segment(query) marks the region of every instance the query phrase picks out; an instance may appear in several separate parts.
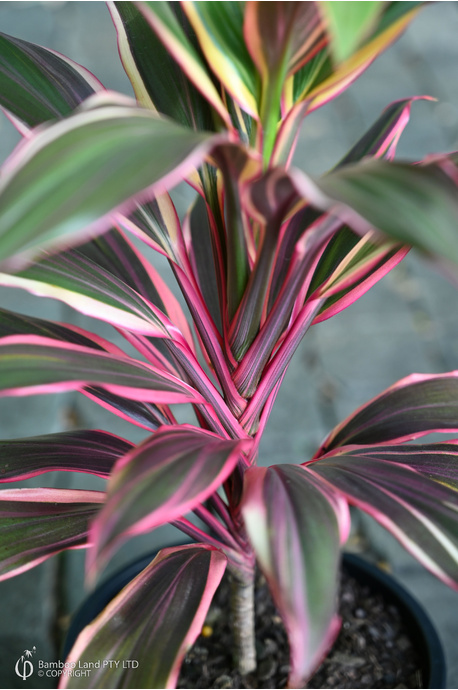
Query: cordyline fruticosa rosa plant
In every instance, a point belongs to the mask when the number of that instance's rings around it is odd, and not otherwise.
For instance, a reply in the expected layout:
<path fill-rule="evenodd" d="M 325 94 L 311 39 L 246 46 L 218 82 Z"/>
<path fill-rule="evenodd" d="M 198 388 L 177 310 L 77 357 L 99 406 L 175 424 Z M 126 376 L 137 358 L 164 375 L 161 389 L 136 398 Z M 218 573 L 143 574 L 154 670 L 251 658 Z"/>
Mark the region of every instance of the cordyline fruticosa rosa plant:
<path fill-rule="evenodd" d="M 332 431 L 315 454 L 300 465 L 257 466 L 258 446 L 290 359 L 309 328 L 348 307 L 397 264 L 413 245 L 449 268 L 458 262 L 458 159 L 452 153 L 413 163 L 393 162 L 396 144 L 409 118 L 413 97 L 392 104 L 331 172 L 316 180 L 290 165 L 299 130 L 306 116 L 340 94 L 404 29 L 419 10 L 419 3 L 257 2 L 115 2 L 108 6 L 117 31 L 120 57 L 135 91 L 136 101 L 109 91 L 85 68 L 52 51 L 3 34 L 0 40 L 0 102 L 24 138 L 3 166 L 0 182 L 0 284 L 61 300 L 78 311 L 111 324 L 139 354 L 132 356 L 102 337 L 75 327 L 0 310 L 0 385 L 3 396 L 75 390 L 151 433 L 139 446 L 101 430 L 79 430 L 1 443 L 1 478 L 4 483 L 56 470 L 90 473 L 108 479 L 106 492 L 71 489 L 4 489 L 1 494 L 1 577 L 8 578 L 65 549 L 88 547 L 87 572 L 91 581 L 124 540 L 170 522 L 196 542 L 162 551 L 79 637 L 69 659 L 87 662 L 105 658 L 136 658 L 139 668 L 93 670 L 89 687 L 174 687 L 185 652 L 199 634 L 214 593 L 226 568 L 232 575 L 234 660 L 243 674 L 255 669 L 253 590 L 255 564 L 263 571 L 288 633 L 291 659 L 289 686 L 302 687 L 332 643 L 340 627 L 335 606 L 341 548 L 349 532 L 349 503 L 367 511 L 438 577 L 455 588 L 458 582 L 457 441 L 406 444 L 431 432 L 458 431 L 458 373 L 408 376 L 365 405 Z M 141 251 L 145 244 L 166 257 L 186 303 L 188 316 Z M 167 191 L 184 180 L 195 190 L 195 201 L 181 220 Z M 195 424 L 178 424 L 170 405 L 187 402 L 194 408 Z M 89 679 L 63 678 L 63 687 L 86 687 Z"/>

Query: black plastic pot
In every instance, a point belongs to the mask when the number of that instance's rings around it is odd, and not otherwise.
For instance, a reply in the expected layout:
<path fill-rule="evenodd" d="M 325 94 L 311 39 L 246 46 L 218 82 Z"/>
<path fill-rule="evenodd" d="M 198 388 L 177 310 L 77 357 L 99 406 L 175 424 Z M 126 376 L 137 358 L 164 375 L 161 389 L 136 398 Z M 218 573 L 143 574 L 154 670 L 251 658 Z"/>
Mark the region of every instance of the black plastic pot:
<path fill-rule="evenodd" d="M 429 681 L 425 687 L 440 690 L 446 687 L 446 664 L 443 648 L 437 633 L 430 619 L 424 609 L 407 590 L 391 576 L 362 558 L 352 554 L 344 554 L 344 565 L 349 574 L 361 583 L 376 591 L 380 591 L 385 599 L 396 606 L 402 614 L 410 634 L 418 649 L 424 664 L 425 678 Z M 140 559 L 113 575 L 100 585 L 89 595 L 72 620 L 65 642 L 63 653 L 65 659 L 81 630 L 97 616 L 122 588 L 126 585 L 149 564 L 156 554 L 155 553 Z"/>

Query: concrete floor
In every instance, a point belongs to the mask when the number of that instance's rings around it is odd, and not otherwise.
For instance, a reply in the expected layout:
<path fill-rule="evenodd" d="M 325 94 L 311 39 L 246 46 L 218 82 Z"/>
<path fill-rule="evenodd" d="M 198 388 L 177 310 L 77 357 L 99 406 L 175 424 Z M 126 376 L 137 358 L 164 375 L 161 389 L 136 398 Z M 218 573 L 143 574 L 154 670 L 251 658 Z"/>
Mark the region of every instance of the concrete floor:
<path fill-rule="evenodd" d="M 413 372 L 436 372 L 458 369 L 458 292 L 423 261 L 413 255 L 350 309 L 310 331 L 288 372 L 261 447 L 262 464 L 268 465 L 279 461 L 300 462 L 310 457 L 328 430 L 353 410 L 397 380 Z M 399 145 L 399 156 L 417 160 L 429 153 L 458 149 L 458 92 L 457 81 L 458 49 L 458 8 L 455 2 L 428 5 L 399 42 L 376 62 L 346 94 L 308 118 L 295 164 L 315 175 L 334 165 L 391 100 L 426 93 L 439 99 L 435 103 L 421 102 L 413 105 L 411 121 Z M 59 657 L 56 640 L 85 594 L 82 587 L 83 551 L 53 559 L 19 577 L 0 584 L 0 687 L 53 687 L 49 680 L 35 677 L 25 682 L 14 674 L 14 664 L 23 651 L 35 645 L 42 660 Z M 0 31 L 56 49 L 90 68 L 108 88 L 132 93 L 116 57 L 116 37 L 106 8 L 103 2 L 0 2 Z M 387 561 L 398 578 L 420 599 L 435 622 L 445 646 L 448 664 L 448 688 L 458 688 L 458 594 L 441 585 L 399 547 L 397 543 L 367 517 L 358 519 L 359 537 L 370 542 L 369 557 Z M 63 429 L 72 421 L 82 427 L 105 428 L 138 442 L 142 434 L 75 394 L 0 401 L 0 438 L 30 435 Z M 96 326 L 64 306 L 53 301 L 42 302 L 20 292 L 0 290 L 0 304 L 17 311 L 75 323 L 91 328 Z M 109 571 L 167 538 L 171 531 L 161 530 L 154 540 L 145 537 L 119 552 Z M 0 119 L 0 161 L 11 151 L 18 138 L 5 118 Z M 62 486 L 61 478 L 46 476 L 52 484 Z"/>

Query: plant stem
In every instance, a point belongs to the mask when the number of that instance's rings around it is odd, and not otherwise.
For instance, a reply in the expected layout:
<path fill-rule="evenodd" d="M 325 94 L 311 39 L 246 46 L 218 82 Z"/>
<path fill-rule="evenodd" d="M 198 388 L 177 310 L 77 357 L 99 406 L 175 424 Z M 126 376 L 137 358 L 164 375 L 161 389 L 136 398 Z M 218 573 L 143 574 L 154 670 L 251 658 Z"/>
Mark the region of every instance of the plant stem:
<path fill-rule="evenodd" d="M 234 639 L 234 660 L 241 674 L 245 675 L 256 670 L 255 629 L 254 590 L 254 567 L 250 573 L 244 572 L 243 577 L 233 571 L 230 584 L 231 588 L 231 604 L 232 627 Z"/>

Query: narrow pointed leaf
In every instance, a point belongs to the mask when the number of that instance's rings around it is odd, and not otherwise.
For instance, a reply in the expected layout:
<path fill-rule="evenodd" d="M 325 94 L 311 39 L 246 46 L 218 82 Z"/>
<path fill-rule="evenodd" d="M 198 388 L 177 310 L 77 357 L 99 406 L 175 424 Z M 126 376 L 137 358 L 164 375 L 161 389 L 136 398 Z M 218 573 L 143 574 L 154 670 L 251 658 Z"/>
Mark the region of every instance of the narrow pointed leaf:
<path fill-rule="evenodd" d="M 78 113 L 39 131 L 21 142 L 3 167 L 0 188 L 0 260 L 10 267 L 20 268 L 20 264 L 45 247 L 57 246 L 83 240 L 85 236 L 107 230 L 110 224 L 109 212 L 122 206 L 132 208 L 132 198 L 166 189 L 174 185 L 200 163 L 216 140 L 210 135 L 191 131 L 140 108 L 118 105 L 101 107 Z M 20 255 L 7 262 L 15 253 Z"/>
<path fill-rule="evenodd" d="M 50 471 L 70 471 L 90 473 L 102 477 L 108 477 L 115 462 L 132 448 L 132 443 L 106 432 L 95 430 L 79 430 L 18 439 L 0 440 L 0 482 L 9 482 L 32 477 Z"/>
<path fill-rule="evenodd" d="M 386 108 L 378 119 L 356 143 L 338 164 L 336 168 L 356 162 L 367 156 L 391 158 L 394 154 L 398 140 L 409 120 L 411 104 L 419 98 L 410 98 L 395 102 Z M 315 269 L 308 294 L 310 294 L 327 279 L 338 266 L 340 262 L 344 262 L 344 275 L 349 271 L 346 262 L 348 253 L 352 251 L 361 238 L 349 228 L 345 226 L 338 230 L 325 249 Z M 311 206 L 308 206 L 293 217 L 289 224 L 287 232 L 283 234 L 277 257 L 273 282 L 274 288 L 272 294 L 277 295 L 281 281 L 286 275 L 294 253 L 294 248 L 300 237 L 318 218 L 319 212 Z M 378 254 L 379 249 L 376 243 L 372 243 L 373 251 Z M 367 259 L 367 249 L 368 243 L 366 239 L 364 255 Z"/>
<path fill-rule="evenodd" d="M 338 631 L 339 623 L 336 613 L 336 601 L 341 544 L 347 539 L 349 528 L 349 515 L 346 503 L 311 471 L 292 465 L 280 465 L 269 468 L 252 468 L 247 471 L 241 509 L 250 540 L 284 622 L 289 637 L 291 661 L 290 687 L 302 687 L 332 643 Z"/>
<path fill-rule="evenodd" d="M 118 327 L 141 333 L 149 336 L 163 338 L 179 334 L 178 329 L 171 324 L 166 316 L 153 304 L 118 277 L 77 250 L 69 250 L 44 259 L 27 267 L 16 274 L 0 273 L 0 284 L 9 287 L 19 287 L 39 296 L 59 299 L 83 314 L 100 319 Z M 143 291 L 152 297 L 152 291 L 145 285 Z"/>
<path fill-rule="evenodd" d="M 394 535 L 412 555 L 434 574 L 450 586 L 458 590 L 458 532 L 457 528 L 458 510 L 457 491 L 428 478 L 405 465 L 398 464 L 394 456 L 392 461 L 379 460 L 361 455 L 353 455 L 350 450 L 328 455 L 313 463 L 314 471 L 341 492 L 350 502 L 368 513 Z M 455 470 L 454 476 L 456 481 L 458 474 Z"/>
<path fill-rule="evenodd" d="M 347 446 L 343 451 L 338 451 L 339 455 L 363 456 L 374 459 L 393 462 L 399 465 L 406 465 L 429 478 L 458 491 L 458 440 L 444 442 L 425 444 L 392 445 L 384 446 L 373 445 L 365 446 Z"/>
<path fill-rule="evenodd" d="M 231 123 L 229 115 L 215 86 L 205 63 L 181 26 L 169 3 L 163 1 L 145 2 L 135 3 L 165 47 L 167 52 L 176 62 L 187 77 L 202 94 L 213 107 L 227 126 L 231 129 Z"/>
<path fill-rule="evenodd" d="M 349 306 L 363 295 L 403 259 L 411 248 L 389 242 L 381 243 L 375 241 L 370 232 L 361 239 L 345 225 L 344 228 L 333 237 L 326 248 L 313 275 L 308 294 L 327 298 L 319 314 L 313 322 L 317 323 L 333 316 Z M 329 270 L 326 280 L 320 286 L 320 282 Z"/>
<path fill-rule="evenodd" d="M 399 381 L 380 395 L 361 407 L 335 428 L 325 441 L 315 457 L 341 446 L 357 444 L 361 445 L 387 443 L 411 440 L 433 432 L 443 432 L 458 431 L 458 372 L 451 372 L 447 374 L 432 375 L 414 374 Z"/>
<path fill-rule="evenodd" d="M 184 5 L 184 9 L 193 28 L 199 40 L 201 48 L 210 67 L 234 100 L 252 117 L 256 117 L 258 112 L 256 70 L 245 43 L 243 31 L 244 15 L 244 4 L 236 2 L 204 2 L 188 2 Z"/>
<path fill-rule="evenodd" d="M 114 468 L 108 487 L 108 498 L 105 508 L 94 523 L 93 536 L 97 551 L 91 552 L 88 564 L 88 572 L 105 560 L 116 546 L 129 535 L 142 533 L 180 517 L 214 493 L 235 467 L 245 443 L 221 438 L 215 434 L 185 425 L 160 429 L 149 439 L 126 455 Z"/>
<path fill-rule="evenodd" d="M 0 491 L 0 526 L 2 537 L 0 544 L 0 579 L 9 578 L 27 570 L 65 549 L 87 547 L 88 527 L 89 523 L 97 513 L 105 498 L 105 494 L 101 492 L 60 489 L 41 489 L 16 489 Z"/>
<path fill-rule="evenodd" d="M 149 431 L 155 431 L 159 426 L 174 423 L 174 418 L 169 408 L 164 405 L 155 405 L 134 400 L 112 393 L 104 388 L 93 386 L 86 386 L 81 391 L 84 395 L 114 414 Z"/>
<path fill-rule="evenodd" d="M 70 114 L 81 102 L 104 87 L 89 71 L 67 58 L 51 50 L 5 34 L 0 34 L 0 104 L 19 121 L 23 132 L 43 122 L 60 118 Z"/>
<path fill-rule="evenodd" d="M 173 203 L 169 195 L 165 193 L 156 196 L 153 200 L 137 206 L 128 218 L 118 213 L 116 219 L 119 228 L 127 230 L 144 241 L 148 245 L 179 265 L 182 265 L 184 246 L 180 221 Z"/>
<path fill-rule="evenodd" d="M 199 403 L 204 402 L 200 395 L 185 383 L 163 371 L 129 357 L 100 352 L 86 347 L 35 336 L 11 336 L 0 339 L 0 394 L 17 396 L 82 389 L 88 384 L 101 385 L 109 391 L 130 399 L 156 403 L 193 402 Z"/>
<path fill-rule="evenodd" d="M 410 114 L 412 103 L 419 100 L 434 100 L 427 96 L 413 97 L 396 101 L 389 105 L 369 129 L 357 142 L 337 165 L 337 169 L 349 164 L 359 161 L 367 156 L 372 156 L 377 158 L 382 157 L 389 159 L 393 157 L 399 139 L 410 118 Z"/>
<path fill-rule="evenodd" d="M 319 6 L 326 21 L 331 39 L 330 46 L 334 59 L 338 64 L 351 56 L 374 26 L 385 3 L 377 1 L 365 2 L 349 2 L 341 3 L 322 0 Z"/>
<path fill-rule="evenodd" d="M 210 105 L 192 83 L 167 50 L 135 3 L 131 2 L 114 2 L 109 4 L 110 12 L 118 34 L 118 47 L 125 70 L 132 84 L 138 101 L 145 106 L 151 106 L 159 112 L 190 128 L 206 131 L 214 130 L 214 121 Z M 171 6 L 178 20 L 183 24 L 184 20 L 183 12 L 178 3 Z M 144 45 L 148 45 L 148 50 L 144 50 Z"/>
<path fill-rule="evenodd" d="M 50 338 L 115 354 L 124 354 L 121 350 L 106 340 L 74 326 L 68 326 L 44 320 L 18 314 L 0 309 L 0 339 L 7 336 L 20 335 L 37 336 Z M 155 430 L 158 426 L 171 423 L 170 413 L 165 409 L 151 404 L 128 399 L 103 389 L 92 386 L 86 386 L 81 392 L 101 405 L 125 419 L 149 430 Z"/>
<path fill-rule="evenodd" d="M 250 2 L 245 4 L 244 31 L 245 42 L 261 78 L 260 117 L 263 128 L 263 140 L 264 158 L 267 163 L 275 146 L 277 148 L 276 156 L 278 160 L 277 126 L 280 119 L 281 103 L 287 76 L 295 72 L 328 43 L 325 27 L 315 2 Z"/>
<path fill-rule="evenodd" d="M 107 666 L 92 670 L 89 678 L 73 676 L 62 676 L 61 688 L 106 688 L 110 687 L 167 688 L 176 687 L 179 670 L 185 654 L 201 632 L 210 603 L 223 575 L 226 565 L 226 558 L 222 553 L 206 545 L 191 545 L 182 547 L 165 549 L 128 585 L 113 600 L 97 619 L 83 630 L 70 653 L 67 662 L 89 667 L 98 660 L 107 658 L 134 659 L 138 661 L 138 668 L 124 668 L 124 664 Z"/>

